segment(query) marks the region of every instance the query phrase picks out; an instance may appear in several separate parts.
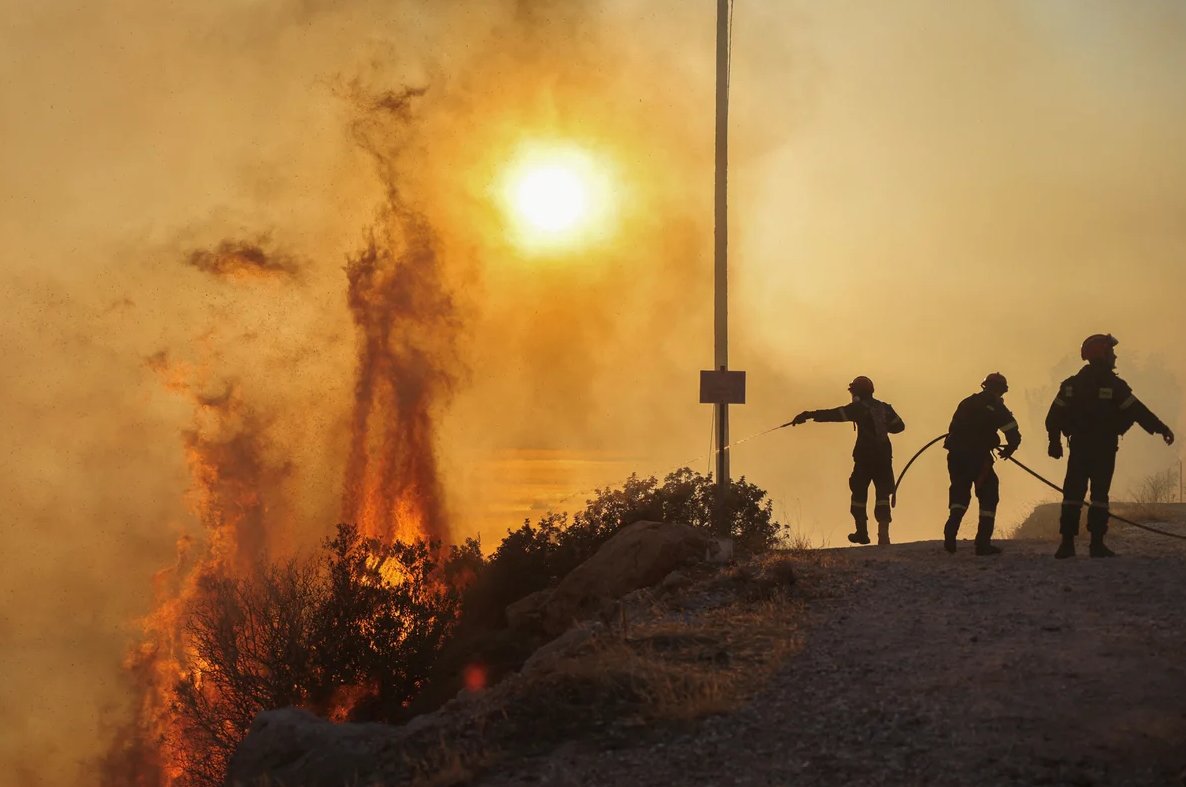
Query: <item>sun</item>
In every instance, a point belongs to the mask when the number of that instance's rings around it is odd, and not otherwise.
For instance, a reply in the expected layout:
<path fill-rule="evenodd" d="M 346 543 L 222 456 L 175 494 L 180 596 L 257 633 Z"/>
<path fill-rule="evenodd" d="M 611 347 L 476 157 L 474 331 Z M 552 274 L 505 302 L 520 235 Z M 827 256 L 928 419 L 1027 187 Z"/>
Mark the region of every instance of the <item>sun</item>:
<path fill-rule="evenodd" d="M 538 144 L 524 147 L 507 167 L 502 181 L 501 200 L 516 242 L 524 249 L 532 251 L 555 251 L 586 246 L 608 232 L 612 205 L 609 166 L 590 151 L 574 146 Z"/>

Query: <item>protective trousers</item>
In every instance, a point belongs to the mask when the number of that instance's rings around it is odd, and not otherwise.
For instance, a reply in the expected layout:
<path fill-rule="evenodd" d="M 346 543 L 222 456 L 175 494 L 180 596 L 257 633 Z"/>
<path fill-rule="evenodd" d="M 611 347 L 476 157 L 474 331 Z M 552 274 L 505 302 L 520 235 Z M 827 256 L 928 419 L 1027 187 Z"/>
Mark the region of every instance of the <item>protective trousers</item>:
<path fill-rule="evenodd" d="M 950 482 L 949 493 L 949 516 L 944 529 L 945 540 L 955 540 L 963 517 L 970 504 L 972 490 L 974 487 L 979 509 L 979 521 L 976 536 L 977 544 L 988 544 L 994 532 L 996 509 L 999 502 L 999 479 L 995 472 L 991 453 L 982 452 L 968 453 L 950 451 L 948 455 L 948 466 Z"/>
<path fill-rule="evenodd" d="M 1087 516 L 1087 531 L 1096 537 L 1102 537 L 1108 530 L 1109 492 L 1115 469 L 1116 448 L 1108 444 L 1100 445 L 1075 445 L 1072 440 L 1068 461 L 1067 471 L 1063 487 L 1064 493 L 1060 519 L 1060 535 L 1075 537 L 1079 532 L 1080 513 L 1090 486 L 1090 506 Z"/>
<path fill-rule="evenodd" d="M 858 533 L 867 533 L 868 516 L 867 511 L 868 486 L 873 483 L 876 494 L 874 516 L 878 526 L 878 543 L 889 543 L 889 533 L 888 528 L 892 518 L 891 513 L 890 499 L 894 489 L 894 477 L 891 459 L 871 460 L 858 458 L 855 462 L 853 471 L 849 481 L 851 493 L 851 510 Z"/>

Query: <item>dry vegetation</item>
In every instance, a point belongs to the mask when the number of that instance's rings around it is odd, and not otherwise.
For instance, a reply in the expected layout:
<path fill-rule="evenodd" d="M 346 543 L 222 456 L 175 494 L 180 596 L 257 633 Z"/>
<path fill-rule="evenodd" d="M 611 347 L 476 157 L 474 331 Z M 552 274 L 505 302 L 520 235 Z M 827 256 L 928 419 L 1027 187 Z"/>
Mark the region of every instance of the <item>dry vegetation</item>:
<path fill-rule="evenodd" d="M 699 566 L 681 573 L 663 586 L 631 593 L 607 619 L 578 626 L 541 650 L 526 663 L 522 671 L 481 694 L 460 698 L 437 713 L 438 722 L 402 742 L 399 775 L 382 783 L 410 782 L 422 786 L 461 783 L 505 759 L 543 755 L 564 742 L 583 741 L 602 747 L 626 746 L 695 723 L 702 718 L 732 712 L 765 683 L 770 674 L 801 646 L 805 606 L 812 595 L 827 591 L 823 554 L 802 550 L 773 553 L 730 566 Z"/>

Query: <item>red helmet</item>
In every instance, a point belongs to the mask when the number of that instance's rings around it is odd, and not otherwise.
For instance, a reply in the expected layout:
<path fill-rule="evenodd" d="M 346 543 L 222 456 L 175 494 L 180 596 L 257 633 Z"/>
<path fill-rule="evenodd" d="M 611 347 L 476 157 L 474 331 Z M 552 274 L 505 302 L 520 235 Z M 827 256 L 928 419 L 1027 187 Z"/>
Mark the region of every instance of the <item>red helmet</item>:
<path fill-rule="evenodd" d="M 980 387 L 986 389 L 992 389 L 1002 394 L 1009 390 L 1007 380 L 1004 375 L 999 372 L 994 372 L 987 375 Z"/>
<path fill-rule="evenodd" d="M 1110 334 L 1095 334 L 1085 339 L 1081 348 L 1081 358 L 1086 361 L 1105 360 L 1114 355 L 1113 349 L 1119 342 Z"/>
<path fill-rule="evenodd" d="M 849 392 L 856 395 L 868 397 L 872 396 L 874 392 L 874 385 L 871 379 L 865 376 L 857 376 L 850 384 L 848 388 Z"/>

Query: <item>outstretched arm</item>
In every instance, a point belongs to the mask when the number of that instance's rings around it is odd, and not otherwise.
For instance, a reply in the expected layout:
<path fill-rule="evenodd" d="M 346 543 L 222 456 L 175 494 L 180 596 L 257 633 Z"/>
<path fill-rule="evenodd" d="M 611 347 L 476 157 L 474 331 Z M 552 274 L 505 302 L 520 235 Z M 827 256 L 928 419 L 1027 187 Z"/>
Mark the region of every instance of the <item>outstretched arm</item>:
<path fill-rule="evenodd" d="M 821 422 L 835 422 L 852 421 L 852 416 L 848 411 L 847 407 L 843 407 L 821 410 L 804 411 L 795 416 L 791 423 L 794 425 L 798 425 L 810 420 Z"/>
<path fill-rule="evenodd" d="M 1149 433 L 1161 435 L 1168 446 L 1172 445 L 1175 439 L 1173 431 L 1163 422 L 1143 403 L 1131 392 L 1121 401 L 1120 409 L 1133 422 L 1137 423 Z"/>

